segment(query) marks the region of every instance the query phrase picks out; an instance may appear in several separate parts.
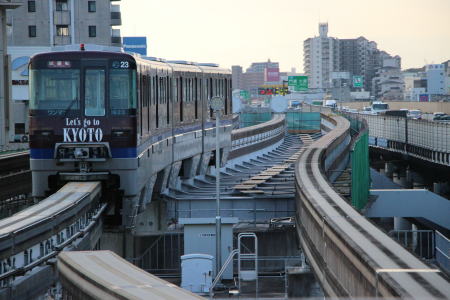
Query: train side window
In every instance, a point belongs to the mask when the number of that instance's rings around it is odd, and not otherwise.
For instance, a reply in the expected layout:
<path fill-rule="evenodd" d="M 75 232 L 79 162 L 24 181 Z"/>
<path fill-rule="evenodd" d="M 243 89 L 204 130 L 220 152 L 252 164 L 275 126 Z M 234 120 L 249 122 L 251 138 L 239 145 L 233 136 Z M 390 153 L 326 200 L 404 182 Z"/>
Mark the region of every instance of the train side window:
<path fill-rule="evenodd" d="M 178 78 L 176 78 L 175 81 L 175 85 L 173 91 L 173 102 L 178 102 L 178 87 L 179 83 L 178 82 Z"/>
<path fill-rule="evenodd" d="M 143 100 L 144 107 L 148 107 L 149 101 L 148 102 L 149 95 L 148 90 L 148 77 L 145 75 L 143 75 L 143 94 L 144 102 Z"/>
<path fill-rule="evenodd" d="M 156 95 L 156 100 L 155 104 L 156 104 L 155 114 L 156 128 L 159 128 L 159 111 L 160 93 L 160 82 L 158 77 L 157 75 L 155 81 L 156 89 L 155 87 Z"/>
<path fill-rule="evenodd" d="M 157 94 L 156 81 L 156 77 L 153 77 L 152 85 L 153 95 L 153 105 L 156 105 L 157 99 Z"/>
<path fill-rule="evenodd" d="M 167 83 L 168 81 L 167 88 L 167 98 L 168 96 L 166 107 L 166 118 L 167 124 L 170 124 L 170 104 L 172 97 L 171 98 L 172 82 L 172 78 L 167 77 Z"/>
<path fill-rule="evenodd" d="M 213 97 L 213 92 L 214 94 L 213 90 L 214 86 L 213 88 L 213 80 L 214 79 L 210 78 L 209 89 L 209 97 L 208 101 L 209 100 Z M 214 117 L 213 116 L 213 110 L 209 107 L 209 103 L 208 105 L 210 112 L 210 118 Z"/>
<path fill-rule="evenodd" d="M 198 119 L 198 81 L 197 77 L 195 77 L 194 82 L 194 93 L 195 109 L 194 107 L 195 113 L 195 119 Z"/>
<path fill-rule="evenodd" d="M 185 85 L 184 78 L 180 78 L 180 95 L 179 112 L 180 122 L 183 122 L 183 105 L 185 94 Z"/>
<path fill-rule="evenodd" d="M 110 105 L 111 115 L 125 115 L 130 113 L 130 109 L 136 109 L 136 98 L 137 94 L 136 89 L 136 70 L 115 69 L 111 69 L 110 72 L 110 86 L 109 91 Z"/>
<path fill-rule="evenodd" d="M 190 78 L 187 78 L 186 81 L 186 102 L 190 102 Z"/>
<path fill-rule="evenodd" d="M 105 69 L 85 69 L 85 116 L 105 116 Z"/>

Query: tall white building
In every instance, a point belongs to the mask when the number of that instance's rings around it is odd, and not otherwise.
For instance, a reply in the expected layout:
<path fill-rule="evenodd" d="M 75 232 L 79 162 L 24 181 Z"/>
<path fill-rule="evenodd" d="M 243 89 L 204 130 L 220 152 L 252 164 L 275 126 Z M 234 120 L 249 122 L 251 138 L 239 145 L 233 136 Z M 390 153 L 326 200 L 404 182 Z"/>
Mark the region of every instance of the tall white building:
<path fill-rule="evenodd" d="M 443 95 L 447 94 L 446 79 L 446 74 L 444 64 L 427 64 L 425 68 L 427 83 L 427 92 L 430 94 L 439 95 Z"/>
<path fill-rule="evenodd" d="M 338 47 L 336 38 L 328 37 L 328 23 L 319 23 L 319 36 L 305 40 L 303 45 L 304 51 L 304 69 L 305 73 L 308 77 L 309 88 L 329 88 L 331 85 L 331 72 L 337 70 L 338 66 L 339 49 Z"/>

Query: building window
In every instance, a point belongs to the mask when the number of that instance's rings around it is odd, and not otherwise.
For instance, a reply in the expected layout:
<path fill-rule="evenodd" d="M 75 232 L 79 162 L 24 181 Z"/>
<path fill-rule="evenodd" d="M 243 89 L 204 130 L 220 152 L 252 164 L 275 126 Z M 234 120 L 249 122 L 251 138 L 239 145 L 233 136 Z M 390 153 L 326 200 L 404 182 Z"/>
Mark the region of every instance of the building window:
<path fill-rule="evenodd" d="M 30 25 L 32 26 L 28 26 L 28 29 L 29 37 L 35 37 L 37 36 L 36 31 L 36 26 L 34 25 Z"/>
<path fill-rule="evenodd" d="M 56 28 L 56 32 L 57 36 L 69 36 L 69 30 L 68 25 L 57 25 Z"/>
<path fill-rule="evenodd" d="M 96 37 L 96 26 L 89 26 L 89 37 Z"/>
<path fill-rule="evenodd" d="M 56 0 L 56 11 L 67 11 L 68 9 L 68 1 L 66 0 Z"/>
<path fill-rule="evenodd" d="M 36 12 L 36 2 L 34 1 L 28 1 L 28 12 Z"/>
<path fill-rule="evenodd" d="M 96 1 L 88 1 L 88 12 L 96 12 Z"/>

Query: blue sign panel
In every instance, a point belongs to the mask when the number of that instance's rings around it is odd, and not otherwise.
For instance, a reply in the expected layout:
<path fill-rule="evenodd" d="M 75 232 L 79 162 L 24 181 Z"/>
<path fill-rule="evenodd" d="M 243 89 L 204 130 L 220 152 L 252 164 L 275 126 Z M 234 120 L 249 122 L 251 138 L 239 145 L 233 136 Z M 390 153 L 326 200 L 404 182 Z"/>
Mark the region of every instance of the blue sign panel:
<path fill-rule="evenodd" d="M 147 41 L 146 37 L 123 37 L 123 43 L 124 51 L 128 52 L 132 52 L 140 54 L 144 56 L 147 56 Z"/>
<path fill-rule="evenodd" d="M 382 138 L 378 138 L 377 141 L 377 145 L 380 147 L 387 148 L 388 144 L 388 143 L 387 139 Z"/>

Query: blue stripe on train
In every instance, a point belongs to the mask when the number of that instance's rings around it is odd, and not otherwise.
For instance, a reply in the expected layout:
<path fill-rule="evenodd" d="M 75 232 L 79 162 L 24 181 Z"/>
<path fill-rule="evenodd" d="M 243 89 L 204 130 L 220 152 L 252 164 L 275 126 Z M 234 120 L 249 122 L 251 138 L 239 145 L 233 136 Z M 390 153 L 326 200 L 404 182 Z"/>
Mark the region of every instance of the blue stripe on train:
<path fill-rule="evenodd" d="M 42 149 L 31 148 L 30 151 L 30 158 L 33 159 L 53 159 L 54 155 L 54 149 L 50 148 Z"/>
<path fill-rule="evenodd" d="M 115 158 L 136 158 L 137 156 L 137 148 L 112 148 L 111 151 L 112 157 Z"/>
<path fill-rule="evenodd" d="M 111 150 L 112 158 L 136 158 L 137 156 L 137 149 L 135 148 L 112 148 Z M 30 151 L 30 158 L 33 159 L 53 159 L 54 157 L 54 149 L 41 149 L 31 148 Z"/>

